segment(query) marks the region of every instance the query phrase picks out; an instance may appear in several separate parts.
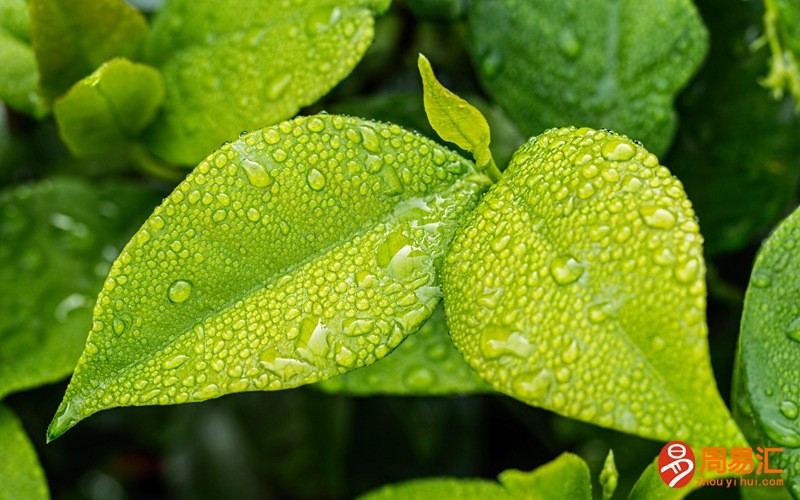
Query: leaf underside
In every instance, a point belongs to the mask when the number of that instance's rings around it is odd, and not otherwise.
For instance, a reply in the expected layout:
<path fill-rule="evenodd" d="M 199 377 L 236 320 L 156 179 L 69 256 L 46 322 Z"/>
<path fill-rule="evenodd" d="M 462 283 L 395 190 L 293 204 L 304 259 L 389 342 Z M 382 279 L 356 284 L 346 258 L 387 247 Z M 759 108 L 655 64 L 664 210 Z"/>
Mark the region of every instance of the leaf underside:
<path fill-rule="evenodd" d="M 529 403 L 574 418 L 659 440 L 683 439 L 699 446 L 739 443 L 744 441 L 716 390 L 706 343 L 704 268 L 701 237 L 690 204 L 679 182 L 644 148 L 619 135 L 587 129 L 552 129 L 520 148 L 505 173 L 462 224 L 447 254 L 443 278 L 444 303 L 452 339 L 463 356 L 494 388 Z"/>
<path fill-rule="evenodd" d="M 200 164 L 156 210 L 113 265 L 97 303 L 92 331 L 71 383 L 48 433 L 51 439 L 94 412 L 108 407 L 200 401 L 233 392 L 283 389 L 319 381 L 371 363 L 387 354 L 428 319 L 440 297 L 437 265 L 461 215 L 473 207 L 488 181 L 468 161 L 430 141 L 398 127 L 340 116 L 320 115 L 300 118 L 248 134 L 222 148 Z"/>

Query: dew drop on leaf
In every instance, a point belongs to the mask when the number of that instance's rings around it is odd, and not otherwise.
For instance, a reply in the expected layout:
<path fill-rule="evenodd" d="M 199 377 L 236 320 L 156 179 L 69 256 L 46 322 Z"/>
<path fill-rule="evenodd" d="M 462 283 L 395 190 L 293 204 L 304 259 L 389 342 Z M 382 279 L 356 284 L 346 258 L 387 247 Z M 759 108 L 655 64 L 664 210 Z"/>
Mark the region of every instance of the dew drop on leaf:
<path fill-rule="evenodd" d="M 557 284 L 562 285 L 566 285 L 574 282 L 584 273 L 584 268 L 574 257 L 567 255 L 561 255 L 552 259 L 549 267 L 550 273 Z"/>
<path fill-rule="evenodd" d="M 190 282 L 183 280 L 177 280 L 170 285 L 168 292 L 168 297 L 171 302 L 176 303 L 182 303 L 188 299 L 192 291 L 192 285 Z"/>
<path fill-rule="evenodd" d="M 308 171 L 307 177 L 307 182 L 310 188 L 315 191 L 320 191 L 325 187 L 326 181 L 326 177 L 318 170 L 313 168 Z"/>
<path fill-rule="evenodd" d="M 613 161 L 626 161 L 632 159 L 635 154 L 635 149 L 628 141 L 619 139 L 621 140 L 610 140 L 603 145 L 601 149 L 601 154 L 605 159 Z"/>

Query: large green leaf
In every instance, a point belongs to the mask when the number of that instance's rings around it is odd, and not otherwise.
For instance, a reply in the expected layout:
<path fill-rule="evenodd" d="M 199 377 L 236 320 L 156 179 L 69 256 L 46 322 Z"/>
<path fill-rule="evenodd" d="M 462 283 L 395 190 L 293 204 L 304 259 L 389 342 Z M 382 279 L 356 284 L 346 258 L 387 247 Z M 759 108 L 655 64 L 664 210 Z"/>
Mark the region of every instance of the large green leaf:
<path fill-rule="evenodd" d="M 494 0 L 472 1 L 469 14 L 470 50 L 485 88 L 504 107 L 526 135 L 537 134 L 550 127 L 571 124 L 613 129 L 642 141 L 653 152 L 660 154 L 666 151 L 672 139 L 676 118 L 672 105 L 673 97 L 686 83 L 703 59 L 708 45 L 706 32 L 691 0 L 604 0 L 577 2 Z"/>
<path fill-rule="evenodd" d="M 150 148 L 163 159 L 180 164 L 195 164 L 225 141 L 233 138 L 242 131 L 273 124 L 295 115 L 300 108 L 317 100 L 351 72 L 373 40 L 374 16 L 386 10 L 390 0 L 295 0 L 269 1 L 230 0 L 223 3 L 209 0 L 172 0 L 156 17 L 148 47 L 148 61 L 164 70 L 167 89 L 167 99 L 163 113 L 148 135 Z"/>
<path fill-rule="evenodd" d="M 706 255 L 736 250 L 757 239 L 785 214 L 791 203 L 800 175 L 800 119 L 791 112 L 791 102 L 788 98 L 778 103 L 766 98 L 764 90 L 757 82 L 758 75 L 762 72 L 766 57 L 766 52 L 753 53 L 746 37 L 762 7 L 759 2 L 731 2 L 727 0 L 707 0 L 698 5 L 709 22 L 709 29 L 714 40 L 707 63 L 678 103 L 683 119 L 668 160 L 674 174 L 681 179 L 697 213 L 705 241 Z"/>
<path fill-rule="evenodd" d="M 656 439 L 683 439 L 699 446 L 738 445 L 745 442 L 716 390 L 706 342 L 704 265 L 701 239 L 691 206 L 679 183 L 655 156 L 622 135 L 585 129 L 553 129 L 525 144 L 514 157 L 504 175 L 462 224 L 447 254 L 443 277 L 445 308 L 452 339 L 471 366 L 497 389 L 521 400 L 578 419 Z"/>
<path fill-rule="evenodd" d="M 768 446 L 783 447 L 783 452 L 770 454 L 770 466 L 785 469 L 784 478 L 796 498 L 800 495 L 800 372 L 797 367 L 797 360 L 800 355 L 800 285 L 797 278 L 800 267 L 800 208 L 782 222 L 761 248 L 755 262 L 745 299 L 737 357 L 736 382 L 734 389 L 735 415 L 753 443 L 763 447 Z"/>
<path fill-rule="evenodd" d="M 30 45 L 29 14 L 27 2 L 23 0 L 0 0 L 0 65 L 3 69 L 0 79 L 0 101 L 21 112 L 40 118 L 46 114 L 48 108 L 38 92 L 39 80 L 39 74 L 33 50 Z"/>
<path fill-rule="evenodd" d="M 332 378 L 321 383 L 319 387 L 327 392 L 335 393 L 340 392 L 356 395 L 373 395 L 377 394 L 398 395 L 442 395 L 487 392 L 491 390 L 463 359 L 453 345 L 446 327 L 444 313 L 442 307 L 437 307 L 432 316 L 417 333 L 411 335 L 389 356 L 367 367 Z"/>
<path fill-rule="evenodd" d="M 34 449 L 17 418 L 7 407 L 0 405 L 0 460 L 0 498 L 7 500 L 22 499 L 29 500 L 48 499 L 49 495 L 46 481 Z"/>
<path fill-rule="evenodd" d="M 144 17 L 135 9 L 122 0 L 30 0 L 31 30 L 31 39 L 40 71 L 42 91 L 51 99 L 64 93 L 78 80 L 88 75 L 104 62 L 114 57 L 138 58 L 148 28 Z"/>
<path fill-rule="evenodd" d="M 121 57 L 102 64 L 94 73 L 75 84 L 66 95 L 56 101 L 54 105 L 54 115 L 59 127 L 60 135 L 73 154 L 80 157 L 98 156 L 119 149 L 135 138 L 153 119 L 164 98 L 164 85 L 162 76 L 156 69 L 143 64 L 133 63 Z"/>
<path fill-rule="evenodd" d="M 48 433 L 51 440 L 93 412 L 114 406 L 179 403 L 209 399 L 231 392 L 284 389 L 322 380 L 371 363 L 387 354 L 428 319 L 440 297 L 437 265 L 460 217 L 474 206 L 487 181 L 470 162 L 424 138 L 395 126 L 339 116 L 320 115 L 298 119 L 251 133 L 227 145 L 201 163 L 156 210 L 114 264 L 98 300 L 92 330 L 70 386 Z"/>
<path fill-rule="evenodd" d="M 4 191 L 0 195 L 0 399 L 7 394 L 58 380 L 69 374 L 76 364 L 91 324 L 91 308 L 111 263 L 123 245 L 159 199 L 153 191 L 135 184 L 97 188 L 82 181 L 67 179 L 56 179 Z"/>

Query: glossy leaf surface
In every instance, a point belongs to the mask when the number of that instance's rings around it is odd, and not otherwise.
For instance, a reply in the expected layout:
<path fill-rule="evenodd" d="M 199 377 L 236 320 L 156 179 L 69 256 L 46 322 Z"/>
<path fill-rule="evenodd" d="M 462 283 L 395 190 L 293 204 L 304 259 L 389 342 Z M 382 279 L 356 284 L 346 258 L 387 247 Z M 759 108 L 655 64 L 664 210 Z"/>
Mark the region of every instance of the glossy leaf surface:
<path fill-rule="evenodd" d="M 389 0 L 337 0 L 229 1 L 222 10 L 217 1 L 175 0 L 168 3 L 155 19 L 148 45 L 148 62 L 160 68 L 165 75 L 167 98 L 163 113 L 148 134 L 149 145 L 157 155 L 172 163 L 192 165 L 242 131 L 274 124 L 295 115 L 300 108 L 314 102 L 350 73 L 371 43 L 374 35 L 374 16 L 388 8 Z"/>
<path fill-rule="evenodd" d="M 30 42 L 30 25 L 27 1 L 23 0 L 0 0 L 0 66 L 3 70 L 0 80 L 0 100 L 16 110 L 38 118 L 43 117 L 47 111 L 46 106 L 38 91 L 39 75 L 35 57 Z"/>
<path fill-rule="evenodd" d="M 162 77 L 155 68 L 121 59 L 113 59 L 100 67 L 91 75 L 75 84 L 68 93 L 54 103 L 54 115 L 59 127 L 61 137 L 75 156 L 82 157 L 98 156 L 122 148 L 145 128 L 153 119 L 164 98 L 164 86 Z"/>
<path fill-rule="evenodd" d="M 452 339 L 469 363 L 499 391 L 563 415 L 655 439 L 682 439 L 698 445 L 743 444 L 743 439 L 716 390 L 706 343 L 704 266 L 701 239 L 691 206 L 680 184 L 652 153 L 623 136 L 589 129 L 553 129 L 520 147 L 502 178 L 463 223 L 448 252 L 443 276 L 445 307 Z"/>
<path fill-rule="evenodd" d="M 299 118 L 243 136 L 205 159 L 154 213 L 116 260 L 98 300 L 92 331 L 67 393 L 48 432 L 51 439 L 94 412 L 114 406 L 179 403 L 209 399 L 231 392 L 284 389 L 318 381 L 371 363 L 387 354 L 428 319 L 440 297 L 437 264 L 461 216 L 475 205 L 488 180 L 470 162 L 424 138 L 395 126 L 330 115 Z"/>
<path fill-rule="evenodd" d="M 440 395 L 489 392 L 490 388 L 464 360 L 455 348 L 448 334 L 443 309 L 438 307 L 430 318 L 416 334 L 411 335 L 387 357 L 367 367 L 344 374 L 321 383 L 319 388 L 332 393 L 344 393 L 363 396 L 380 394 L 393 395 Z"/>
<path fill-rule="evenodd" d="M 783 447 L 783 452 L 770 454 L 771 467 L 784 469 L 784 478 L 796 498 L 800 492 L 800 431 L 797 420 L 800 413 L 800 374 L 796 362 L 800 354 L 800 284 L 797 279 L 800 268 L 800 210 L 796 210 L 782 222 L 761 248 L 755 262 L 746 294 L 741 326 L 734 397 L 737 418 L 750 439 L 760 446 Z"/>
<path fill-rule="evenodd" d="M 7 499 L 45 500 L 49 498 L 47 483 L 33 447 L 17 417 L 5 405 L 0 405 L 0 460 L 0 498 Z"/>
<path fill-rule="evenodd" d="M 10 393 L 56 381 L 68 375 L 76 364 L 91 324 L 91 310 L 111 263 L 123 245 L 160 199 L 151 189 L 136 185 L 96 187 L 81 181 L 69 179 L 55 179 L 0 192 L 0 399 Z"/>
<path fill-rule="evenodd" d="M 75 82 L 88 75 L 104 62 L 115 57 L 137 59 L 140 54 L 144 37 L 147 33 L 147 24 L 143 16 L 134 8 L 121 0 L 30 0 L 31 26 L 31 39 L 41 75 L 41 86 L 44 94 L 53 99 L 67 91 Z"/>
<path fill-rule="evenodd" d="M 550 127 L 571 124 L 612 129 L 638 139 L 656 154 L 664 153 L 671 142 L 676 123 L 676 115 L 672 105 L 673 97 L 686 83 L 703 60 L 708 43 L 706 31 L 691 0 L 623 0 L 588 2 L 571 2 L 496 0 L 471 1 L 469 16 L 470 51 L 484 86 L 515 120 L 524 134 L 535 135 Z"/>

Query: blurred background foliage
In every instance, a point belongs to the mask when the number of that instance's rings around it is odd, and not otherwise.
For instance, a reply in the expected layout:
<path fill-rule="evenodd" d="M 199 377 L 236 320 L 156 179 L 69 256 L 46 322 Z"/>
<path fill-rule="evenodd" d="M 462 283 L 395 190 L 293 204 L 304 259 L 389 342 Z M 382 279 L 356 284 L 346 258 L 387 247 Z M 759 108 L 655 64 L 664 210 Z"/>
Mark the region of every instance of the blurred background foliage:
<path fill-rule="evenodd" d="M 195 405 L 117 409 L 98 414 L 52 444 L 44 445 L 45 428 L 66 387 L 65 382 L 11 395 L 4 400 L 22 421 L 37 450 L 54 498 L 73 499 L 176 498 L 348 498 L 384 484 L 420 476 L 493 477 L 507 468 L 530 470 L 569 449 L 586 459 L 596 479 L 608 449 L 613 447 L 620 474 L 619 496 L 627 492 L 647 463 L 657 454 L 661 444 L 566 419 L 499 395 L 433 398 L 413 397 L 354 398 L 326 394 L 311 386 L 284 392 L 239 394 Z M 705 238 L 709 272 L 709 339 L 713 364 L 721 394 L 728 395 L 743 296 L 756 250 L 772 226 L 796 204 L 800 158 L 800 121 L 790 98 L 775 100 L 757 81 L 767 73 L 768 51 L 750 49 L 762 32 L 762 3 L 755 0 L 697 0 L 697 4 L 710 34 L 710 50 L 702 67 L 677 99 L 678 126 L 674 142 L 662 160 L 683 182 L 695 206 Z M 496 162 L 502 167 L 526 137 L 481 85 L 468 51 L 467 4 L 459 0 L 395 0 L 389 12 L 377 19 L 376 40 L 354 72 L 304 114 L 328 111 L 394 122 L 436 139 L 425 118 L 416 63 L 418 52 L 427 55 L 444 84 L 480 108 L 491 121 Z M 78 176 L 96 183 L 113 181 L 147 185 L 155 193 L 165 196 L 176 182 L 152 177 L 134 166 L 125 155 L 111 154 L 95 160 L 75 160 L 60 141 L 53 119 L 40 122 L 0 107 L 0 184 L 5 189 L 58 176 Z M 712 490 L 695 493 L 696 498 L 738 496 L 735 491 Z M 132 2 L 149 15 L 161 8 L 159 0 Z M 132 229 L 144 220 L 146 213 L 129 222 Z"/>

